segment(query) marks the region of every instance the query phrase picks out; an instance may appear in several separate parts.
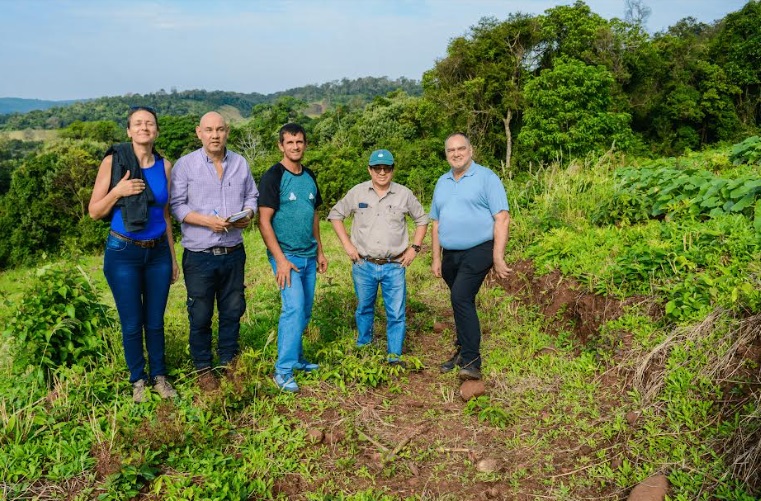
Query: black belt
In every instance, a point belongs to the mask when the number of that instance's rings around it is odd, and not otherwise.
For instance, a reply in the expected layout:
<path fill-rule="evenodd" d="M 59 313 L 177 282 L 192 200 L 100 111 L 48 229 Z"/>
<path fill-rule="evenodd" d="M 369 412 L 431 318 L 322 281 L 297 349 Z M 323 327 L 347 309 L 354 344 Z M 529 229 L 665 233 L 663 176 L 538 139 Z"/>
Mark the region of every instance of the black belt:
<path fill-rule="evenodd" d="M 398 259 L 402 257 L 404 253 L 402 253 L 394 257 L 388 258 L 382 258 L 362 257 L 363 260 L 376 264 L 381 265 L 392 263 L 398 263 Z"/>
<path fill-rule="evenodd" d="M 238 244 L 230 247 L 213 247 L 200 251 L 200 252 L 212 254 L 216 256 L 229 254 L 243 247 L 243 242 Z"/>
<path fill-rule="evenodd" d="M 149 240 L 135 240 L 120 234 L 113 230 L 110 230 L 109 234 L 119 240 L 126 242 L 142 248 L 152 248 L 166 240 L 166 234 L 165 234 L 158 238 Z"/>

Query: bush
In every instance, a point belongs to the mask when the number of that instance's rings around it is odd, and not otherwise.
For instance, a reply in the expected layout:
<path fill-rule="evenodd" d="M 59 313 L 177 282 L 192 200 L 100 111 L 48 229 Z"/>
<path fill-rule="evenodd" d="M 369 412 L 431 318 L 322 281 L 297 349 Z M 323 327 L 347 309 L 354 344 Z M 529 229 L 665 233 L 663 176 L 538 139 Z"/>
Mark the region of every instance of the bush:
<path fill-rule="evenodd" d="M 10 317 L 3 335 L 12 340 L 14 356 L 13 369 L 17 374 L 36 370 L 39 378 L 49 381 L 51 373 L 59 366 L 79 365 L 89 367 L 108 350 L 108 340 L 103 331 L 114 326 L 108 307 L 99 302 L 98 295 L 81 266 L 67 267 L 50 265 L 39 269 L 35 280 L 16 309 L 16 314 Z"/>

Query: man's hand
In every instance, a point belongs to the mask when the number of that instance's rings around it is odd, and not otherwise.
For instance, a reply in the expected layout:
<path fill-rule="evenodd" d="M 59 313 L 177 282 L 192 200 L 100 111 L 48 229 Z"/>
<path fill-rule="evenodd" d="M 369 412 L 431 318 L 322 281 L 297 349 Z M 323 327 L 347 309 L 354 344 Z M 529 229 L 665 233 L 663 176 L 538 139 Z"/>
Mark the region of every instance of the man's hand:
<path fill-rule="evenodd" d="M 493 266 L 493 270 L 499 278 L 504 279 L 508 277 L 510 270 L 507 265 L 504 259 L 498 259 L 494 261 Z"/>
<path fill-rule="evenodd" d="M 231 223 L 232 227 L 240 229 L 244 229 L 248 227 L 253 219 L 250 217 L 246 217 Z"/>
<path fill-rule="evenodd" d="M 355 246 L 349 242 L 348 244 L 344 246 L 344 249 L 347 255 L 350 259 L 351 261 L 355 263 L 361 259 L 361 257 L 358 252 Z"/>
<path fill-rule="evenodd" d="M 282 291 L 286 287 L 290 287 L 291 285 L 290 275 L 292 270 L 299 273 L 299 270 L 293 263 L 286 259 L 282 259 L 284 260 L 276 261 L 276 279 L 279 287 Z"/>
<path fill-rule="evenodd" d="M 433 261 L 432 262 L 431 269 L 433 273 L 434 276 L 440 278 L 442 277 L 441 268 L 441 259 L 439 258 L 434 257 Z"/>
<path fill-rule="evenodd" d="M 414 260 L 417 254 L 415 250 L 410 247 L 408 247 L 402 255 L 400 262 L 405 268 L 409 266 Z"/>
<path fill-rule="evenodd" d="M 228 232 L 228 229 L 232 224 L 224 220 L 217 216 L 214 215 L 210 216 L 206 216 L 206 226 L 211 229 L 215 233 Z"/>
<path fill-rule="evenodd" d="M 317 257 L 317 271 L 322 274 L 326 272 L 328 268 L 328 261 L 323 252 L 319 251 Z"/>

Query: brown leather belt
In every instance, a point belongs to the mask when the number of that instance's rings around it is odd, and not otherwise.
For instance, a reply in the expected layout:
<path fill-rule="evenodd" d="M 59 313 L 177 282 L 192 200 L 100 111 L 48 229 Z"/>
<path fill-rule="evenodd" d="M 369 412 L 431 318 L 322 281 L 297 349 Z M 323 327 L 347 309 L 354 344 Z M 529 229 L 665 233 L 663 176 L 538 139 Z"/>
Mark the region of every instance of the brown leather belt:
<path fill-rule="evenodd" d="M 113 230 L 109 230 L 109 235 L 110 235 L 117 239 L 134 245 L 143 248 L 152 248 L 166 240 L 166 234 L 165 234 L 158 238 L 149 240 L 135 240 L 120 234 Z"/>
<path fill-rule="evenodd" d="M 388 258 L 382 258 L 362 257 L 363 260 L 376 264 L 381 265 L 392 263 L 398 263 L 398 259 L 402 257 L 404 253 L 402 253 L 394 257 Z"/>

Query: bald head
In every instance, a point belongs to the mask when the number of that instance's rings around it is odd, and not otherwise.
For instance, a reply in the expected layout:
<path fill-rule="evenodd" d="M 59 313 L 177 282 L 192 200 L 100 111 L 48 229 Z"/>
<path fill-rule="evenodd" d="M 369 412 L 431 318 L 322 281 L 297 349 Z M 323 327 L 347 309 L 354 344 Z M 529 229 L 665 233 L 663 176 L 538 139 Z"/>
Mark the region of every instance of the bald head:
<path fill-rule="evenodd" d="M 221 114 L 212 111 L 207 113 L 202 116 L 199 124 L 196 128 L 197 135 L 200 140 L 207 155 L 213 158 L 222 158 L 226 150 L 226 143 L 229 131 L 229 128 L 224 118 Z"/>

